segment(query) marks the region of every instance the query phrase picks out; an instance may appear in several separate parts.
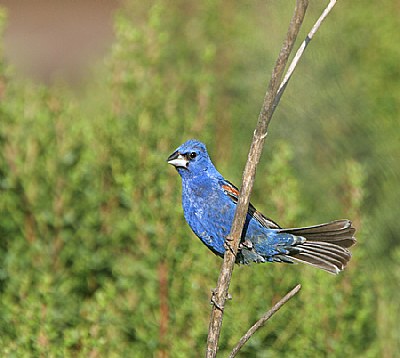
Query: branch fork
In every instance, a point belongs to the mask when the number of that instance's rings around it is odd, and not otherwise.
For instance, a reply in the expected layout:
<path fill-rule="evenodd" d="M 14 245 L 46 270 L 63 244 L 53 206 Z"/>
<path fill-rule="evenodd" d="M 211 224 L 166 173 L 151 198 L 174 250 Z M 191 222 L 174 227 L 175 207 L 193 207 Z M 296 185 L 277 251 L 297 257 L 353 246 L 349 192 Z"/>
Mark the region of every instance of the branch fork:
<path fill-rule="evenodd" d="M 331 0 L 302 43 L 292 61 L 282 81 L 282 78 L 291 53 L 303 22 L 308 4 L 308 0 L 297 0 L 294 14 L 289 25 L 288 31 L 274 67 L 269 84 L 258 119 L 254 133 L 243 175 L 241 188 L 236 210 L 230 233 L 226 239 L 225 243 L 227 247 L 216 288 L 213 292 L 211 301 L 213 305 L 210 320 L 207 343 L 206 358 L 216 358 L 224 310 L 233 269 L 248 208 L 252 189 L 254 183 L 257 165 L 260 159 L 271 118 L 294 71 L 307 46 L 336 3 L 336 0 Z M 281 307 L 300 290 L 302 286 L 298 285 L 292 290 L 258 321 L 242 338 L 229 356 L 234 357 L 255 331 L 263 325 Z"/>

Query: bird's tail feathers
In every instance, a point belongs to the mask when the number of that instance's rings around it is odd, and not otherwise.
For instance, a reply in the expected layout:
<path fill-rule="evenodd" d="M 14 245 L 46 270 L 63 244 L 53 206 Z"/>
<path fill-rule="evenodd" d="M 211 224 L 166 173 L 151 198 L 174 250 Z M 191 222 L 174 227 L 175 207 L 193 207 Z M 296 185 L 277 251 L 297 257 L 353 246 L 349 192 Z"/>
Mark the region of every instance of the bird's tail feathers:
<path fill-rule="evenodd" d="M 281 229 L 283 232 L 304 238 L 296 245 L 291 248 L 286 258 L 314 266 L 333 274 L 337 274 L 344 269 L 351 257 L 351 252 L 347 249 L 356 243 L 356 239 L 354 238 L 355 230 L 350 220 L 337 220 L 332 222 L 309 227 L 297 228 Z"/>

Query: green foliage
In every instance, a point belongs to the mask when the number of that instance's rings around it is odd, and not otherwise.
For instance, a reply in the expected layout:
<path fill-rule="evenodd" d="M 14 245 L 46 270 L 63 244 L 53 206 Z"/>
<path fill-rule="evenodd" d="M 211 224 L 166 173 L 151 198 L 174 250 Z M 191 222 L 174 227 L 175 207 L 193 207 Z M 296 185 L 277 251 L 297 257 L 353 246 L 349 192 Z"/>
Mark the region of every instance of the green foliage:
<path fill-rule="evenodd" d="M 160 0 L 152 5 L 130 3 L 115 18 L 115 40 L 105 65 L 82 96 L 60 86 L 46 87 L 19 80 L 1 58 L 0 147 L 0 296 L 0 355 L 16 357 L 46 356 L 53 357 L 147 357 L 165 354 L 175 357 L 200 356 L 204 352 L 210 308 L 210 290 L 215 284 L 221 262 L 204 247 L 185 224 L 180 203 L 180 179 L 164 160 L 182 141 L 194 136 L 206 142 L 214 160 L 225 176 L 238 184 L 268 75 L 265 58 L 272 63 L 286 23 L 280 19 L 292 11 L 281 3 L 240 5 L 232 2 L 167 2 Z M 340 31 L 369 26 L 371 18 L 364 2 L 355 2 L 349 14 L 338 5 L 339 16 L 333 17 L 311 47 L 305 65 L 300 67 L 271 126 L 266 152 L 259 167 L 253 201 L 258 208 L 285 226 L 304 225 L 349 216 L 360 230 L 354 256 L 347 270 L 337 277 L 299 265 L 257 265 L 235 268 L 220 344 L 220 354 L 225 357 L 248 326 L 299 281 L 304 289 L 253 337 L 241 354 L 246 357 L 393 356 L 400 350 L 399 311 L 394 295 L 400 282 L 399 261 L 398 232 L 375 228 L 389 220 L 391 228 L 395 215 L 384 205 L 386 199 L 397 203 L 393 178 L 398 165 L 382 180 L 378 158 L 398 149 L 391 124 L 398 104 L 398 81 L 394 84 L 396 51 L 388 37 L 398 21 L 392 13 L 384 28 L 374 27 L 377 47 L 393 51 L 380 70 L 369 72 L 370 66 L 379 68 L 356 39 L 350 39 L 337 52 L 334 48 Z M 371 146 L 369 135 L 375 129 L 376 138 L 386 138 L 388 147 Z M 378 131 L 374 122 L 379 111 L 384 111 L 384 122 Z M 377 92 L 386 105 L 373 101 Z M 388 1 L 384 5 L 387 11 L 395 4 Z M 270 41 L 261 40 L 270 29 Z M 389 81 L 390 94 L 382 88 Z M 384 258 L 385 270 L 377 258 Z M 272 25 L 265 24 L 266 13 Z M 352 91 L 363 93 L 346 97 Z M 363 127 L 361 133 L 351 131 Z"/>

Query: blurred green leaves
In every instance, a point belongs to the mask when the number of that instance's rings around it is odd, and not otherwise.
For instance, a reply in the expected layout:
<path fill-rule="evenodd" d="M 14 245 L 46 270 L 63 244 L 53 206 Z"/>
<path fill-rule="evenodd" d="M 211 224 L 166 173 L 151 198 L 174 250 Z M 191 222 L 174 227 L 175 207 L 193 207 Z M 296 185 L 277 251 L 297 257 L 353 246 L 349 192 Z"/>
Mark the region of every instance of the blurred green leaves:
<path fill-rule="evenodd" d="M 165 353 L 174 358 L 203 355 L 209 315 L 210 290 L 215 284 L 221 262 L 205 248 L 184 223 L 180 201 L 180 180 L 165 158 L 183 141 L 193 136 L 206 142 L 214 161 L 227 178 L 238 184 L 269 72 L 268 65 L 272 60 L 282 37 L 279 16 L 291 13 L 290 4 L 264 3 L 241 4 L 221 1 L 168 3 L 160 0 L 152 4 L 130 3 L 115 16 L 115 40 L 105 65 L 82 96 L 60 86 L 41 86 L 17 78 L 1 57 L 0 85 L 5 87 L 0 104 L 0 286 L 1 296 L 0 347 L 3 356 L 116 356 L 147 357 Z M 391 0 L 379 6 L 386 14 L 384 22 L 370 21 L 377 5 L 358 2 L 340 4 L 308 51 L 304 65 L 299 67 L 271 125 L 264 157 L 258 171 L 252 202 L 267 215 L 288 226 L 312 224 L 349 215 L 360 230 L 354 256 L 347 270 L 337 278 L 299 265 L 257 265 L 235 268 L 231 290 L 233 301 L 228 303 L 220 348 L 220 356 L 225 356 L 250 324 L 299 281 L 304 290 L 243 348 L 243 356 L 293 357 L 394 356 L 399 347 L 398 309 L 393 298 L 400 282 L 397 230 L 398 162 L 397 114 L 399 93 L 396 68 L 397 53 L 392 41 L 398 21 Z M 336 41 L 343 33 L 349 34 L 339 47 Z M 316 5 L 310 9 L 310 17 L 319 12 Z"/>

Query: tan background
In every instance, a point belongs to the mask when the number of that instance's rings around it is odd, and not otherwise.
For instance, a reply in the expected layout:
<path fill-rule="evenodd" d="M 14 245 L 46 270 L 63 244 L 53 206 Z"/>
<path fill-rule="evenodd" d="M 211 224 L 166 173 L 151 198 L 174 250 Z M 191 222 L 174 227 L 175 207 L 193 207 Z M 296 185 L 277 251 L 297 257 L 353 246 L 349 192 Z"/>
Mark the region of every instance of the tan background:
<path fill-rule="evenodd" d="M 8 17 L 8 22 L 4 36 L 6 57 L 16 68 L 19 73 L 30 76 L 45 82 L 49 82 L 54 78 L 61 77 L 73 82 L 80 79 L 85 74 L 91 61 L 102 56 L 106 51 L 112 39 L 112 18 L 114 10 L 118 7 L 120 1 L 114 0 L 57 1 L 53 0 L 1 0 L 0 4 L 7 9 Z"/>

